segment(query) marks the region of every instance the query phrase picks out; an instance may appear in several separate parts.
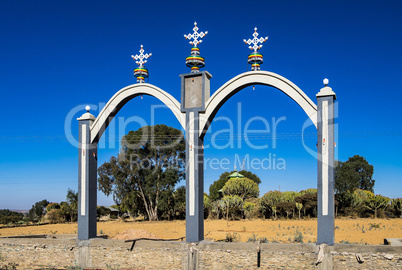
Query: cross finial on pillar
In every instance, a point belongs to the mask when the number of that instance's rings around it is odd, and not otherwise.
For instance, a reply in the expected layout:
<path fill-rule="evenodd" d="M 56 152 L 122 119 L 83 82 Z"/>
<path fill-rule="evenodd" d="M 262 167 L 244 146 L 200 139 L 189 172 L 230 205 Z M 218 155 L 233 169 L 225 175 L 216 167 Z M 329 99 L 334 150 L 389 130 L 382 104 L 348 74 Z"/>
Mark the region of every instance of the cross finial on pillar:
<path fill-rule="evenodd" d="M 263 37 L 258 38 L 257 26 L 254 29 L 255 32 L 253 34 L 253 39 L 243 40 L 245 43 L 249 45 L 249 49 L 254 50 L 254 52 L 249 55 L 248 58 L 248 63 L 252 65 L 252 70 L 260 70 L 260 66 L 263 62 L 263 56 L 257 51 L 263 46 L 262 43 L 267 41 L 268 37 L 263 38 Z M 261 43 L 261 45 L 258 44 Z M 250 45 L 253 44 L 253 46 Z"/>
<path fill-rule="evenodd" d="M 136 61 L 136 62 L 139 66 L 138 68 L 134 69 L 134 75 L 137 79 L 137 83 L 144 83 L 146 78 L 148 77 L 148 71 L 144 64 L 147 63 L 147 59 L 151 56 L 152 56 L 152 53 L 147 54 L 149 53 L 144 54 L 143 44 L 142 46 L 141 44 L 141 49 L 139 50 L 140 54 L 130 56 Z"/>
<path fill-rule="evenodd" d="M 204 58 L 200 56 L 199 48 L 196 46 L 202 42 L 201 38 L 202 39 L 207 33 L 208 35 L 208 31 L 198 33 L 199 27 L 198 29 L 197 24 L 198 23 L 194 22 L 194 26 L 193 31 L 195 31 L 191 34 L 190 32 L 188 35 L 184 35 L 185 38 L 190 40 L 190 42 L 189 43 L 194 46 L 191 50 L 191 55 L 186 58 L 186 65 L 191 68 L 191 72 L 194 73 L 199 72 L 199 68 L 201 68 L 205 66 L 205 62 Z M 191 39 L 192 39 L 194 40 L 192 42 Z"/>

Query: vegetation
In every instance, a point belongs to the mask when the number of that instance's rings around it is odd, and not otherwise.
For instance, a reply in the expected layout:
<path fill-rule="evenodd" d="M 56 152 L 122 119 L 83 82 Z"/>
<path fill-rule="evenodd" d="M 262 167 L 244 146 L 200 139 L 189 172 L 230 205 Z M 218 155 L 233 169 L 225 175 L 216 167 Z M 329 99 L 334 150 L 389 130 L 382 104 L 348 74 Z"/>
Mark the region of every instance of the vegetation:
<path fill-rule="evenodd" d="M 171 217 L 173 212 L 172 203 L 172 199 L 174 187 L 179 181 L 183 179 L 185 171 L 185 142 L 181 131 L 164 125 L 156 125 L 143 127 L 135 131 L 131 131 L 123 137 L 121 144 L 121 150 L 118 157 L 112 157 L 109 162 L 106 162 L 98 168 L 98 172 L 99 176 L 98 181 L 100 190 L 108 196 L 112 194 L 116 203 L 124 208 L 134 215 L 140 212 L 150 220 L 158 220 L 160 216 L 159 208 L 162 207 L 167 217 Z"/>
<path fill-rule="evenodd" d="M 22 213 L 15 212 L 8 209 L 2 209 L 4 210 L 0 210 L 0 224 L 16 223 L 23 220 L 24 216 Z"/>
<path fill-rule="evenodd" d="M 143 127 L 136 131 L 130 131 L 122 140 L 122 147 L 118 157 L 113 157 L 99 168 L 99 189 L 107 195 L 113 195 L 119 215 L 127 213 L 134 217 L 142 216 L 151 221 L 161 219 L 186 219 L 186 190 L 185 186 L 175 187 L 178 182 L 184 178 L 185 168 L 184 164 L 185 144 L 181 131 L 162 125 Z M 211 184 L 208 194 L 203 194 L 204 218 L 218 219 L 225 218 L 228 226 L 229 219 L 233 220 L 259 218 L 278 219 L 299 219 L 317 217 L 317 189 L 310 188 L 299 192 L 291 191 L 269 191 L 259 198 L 259 188 L 260 178 L 252 172 L 242 170 L 222 173 L 219 179 Z M 360 217 L 402 217 L 402 198 L 391 199 L 374 193 L 373 166 L 368 163 L 365 158 L 356 155 L 343 162 L 338 162 L 335 171 L 336 215 Z M 26 215 L 8 210 L 0 210 L 0 224 L 20 223 L 46 221 L 52 223 L 76 221 L 78 216 L 78 192 L 68 189 L 65 202 L 53 203 L 43 200 L 36 202 Z M 113 218 L 109 208 L 101 206 L 97 208 L 97 218 L 108 215 Z M 303 235 L 298 233 L 293 240 L 297 242 L 303 242 Z M 359 231 L 367 232 L 362 226 Z M 371 225 L 370 229 L 379 228 Z"/>

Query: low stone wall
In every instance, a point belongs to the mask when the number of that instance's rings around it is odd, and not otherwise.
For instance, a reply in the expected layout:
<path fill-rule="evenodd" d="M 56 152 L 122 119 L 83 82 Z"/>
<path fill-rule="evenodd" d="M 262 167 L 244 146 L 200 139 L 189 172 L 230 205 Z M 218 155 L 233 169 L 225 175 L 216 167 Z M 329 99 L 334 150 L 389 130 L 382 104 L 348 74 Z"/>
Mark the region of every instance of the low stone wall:
<path fill-rule="evenodd" d="M 122 240 L 93 239 L 89 241 L 78 241 L 72 236 L 65 236 L 57 235 L 47 239 L 33 238 L 0 238 L 0 267 L 9 264 L 18 264 L 17 269 L 71 268 L 84 263 L 87 267 L 109 269 L 190 269 L 193 264 L 200 269 L 323 269 L 323 263 L 316 266 L 318 246 L 314 244 L 285 244 L 229 243 L 204 242 L 194 245 L 183 242 L 145 241 L 137 241 L 131 251 L 132 243 L 126 243 Z M 335 245 L 326 249 L 333 269 L 402 269 L 402 247 L 384 246 Z M 365 261 L 360 264 L 356 259 L 356 252 Z M 260 250 L 260 268 L 258 268 L 258 250 Z M 195 258 L 192 263 L 190 258 Z"/>

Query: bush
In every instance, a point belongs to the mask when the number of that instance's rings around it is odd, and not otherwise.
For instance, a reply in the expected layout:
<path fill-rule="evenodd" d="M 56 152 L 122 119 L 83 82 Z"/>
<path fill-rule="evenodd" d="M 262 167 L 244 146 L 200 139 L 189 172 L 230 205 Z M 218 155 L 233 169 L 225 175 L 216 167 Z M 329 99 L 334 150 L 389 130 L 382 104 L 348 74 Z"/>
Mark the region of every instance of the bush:
<path fill-rule="evenodd" d="M 236 233 L 227 233 L 226 236 L 225 242 L 240 242 L 241 236 Z"/>
<path fill-rule="evenodd" d="M 301 232 L 297 230 L 294 238 L 294 242 L 299 243 L 303 243 L 303 236 L 302 232 Z"/>
<path fill-rule="evenodd" d="M 52 209 L 46 214 L 45 218 L 51 223 L 60 223 L 64 221 L 63 217 L 60 215 L 59 210 L 60 209 Z"/>

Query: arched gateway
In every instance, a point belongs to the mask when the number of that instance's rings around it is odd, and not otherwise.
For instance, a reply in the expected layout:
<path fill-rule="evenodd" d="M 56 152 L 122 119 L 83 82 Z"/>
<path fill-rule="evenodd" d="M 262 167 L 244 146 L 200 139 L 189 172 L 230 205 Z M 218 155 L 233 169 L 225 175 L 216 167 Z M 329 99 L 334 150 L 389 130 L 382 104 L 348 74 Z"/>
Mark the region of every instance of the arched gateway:
<path fill-rule="evenodd" d="M 278 89 L 294 100 L 305 112 L 317 128 L 318 136 L 317 168 L 318 210 L 318 220 L 317 243 L 334 244 L 334 102 L 336 95 L 324 80 L 325 87 L 316 95 L 317 105 L 299 88 L 289 80 L 277 74 L 259 70 L 259 65 L 262 61 L 262 55 L 257 56 L 258 66 L 253 62 L 253 70 L 239 75 L 230 80 L 217 90 L 210 96 L 209 80 L 212 76 L 207 71 L 199 72 L 198 68 L 203 66 L 197 45 L 199 42 L 193 42 L 192 56 L 187 57 L 187 65 L 192 67 L 192 73 L 181 74 L 181 104 L 169 94 L 156 86 L 143 83 L 147 71 L 140 61 L 137 73 L 138 84 L 127 86 L 116 93 L 108 102 L 96 119 L 89 111 L 79 118 L 79 185 L 78 234 L 78 240 L 86 240 L 96 237 L 97 151 L 97 143 L 110 122 L 122 107 L 130 100 L 140 95 L 150 95 L 156 97 L 169 107 L 185 130 L 186 136 L 186 242 L 198 242 L 204 239 L 203 199 L 204 187 L 204 174 L 203 137 L 217 112 L 226 101 L 236 93 L 248 86 L 255 85 L 267 85 Z M 256 62 L 254 52 L 252 60 Z M 194 31 L 199 31 L 195 26 Z"/>

